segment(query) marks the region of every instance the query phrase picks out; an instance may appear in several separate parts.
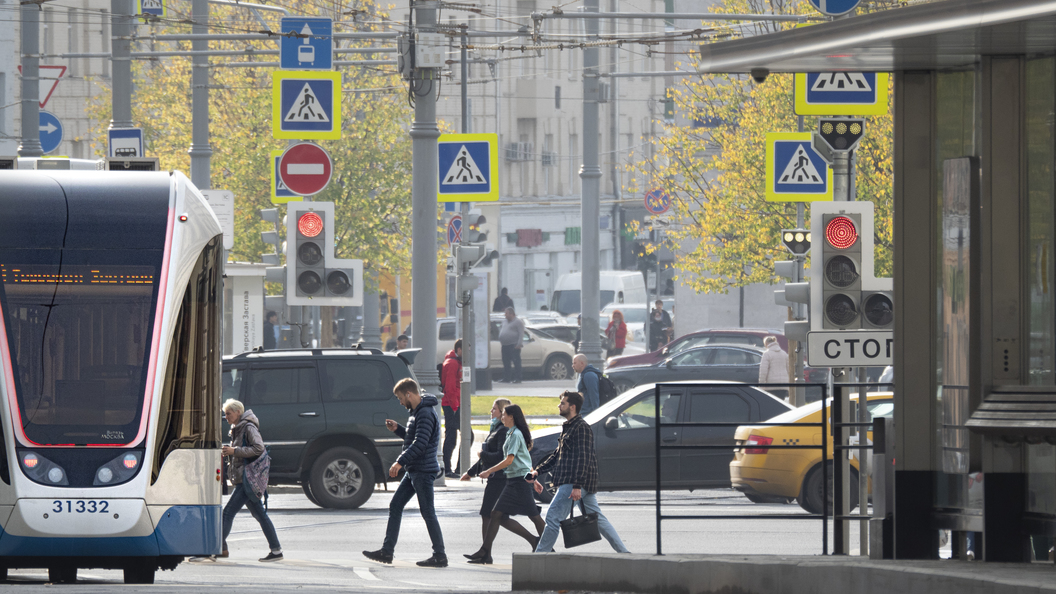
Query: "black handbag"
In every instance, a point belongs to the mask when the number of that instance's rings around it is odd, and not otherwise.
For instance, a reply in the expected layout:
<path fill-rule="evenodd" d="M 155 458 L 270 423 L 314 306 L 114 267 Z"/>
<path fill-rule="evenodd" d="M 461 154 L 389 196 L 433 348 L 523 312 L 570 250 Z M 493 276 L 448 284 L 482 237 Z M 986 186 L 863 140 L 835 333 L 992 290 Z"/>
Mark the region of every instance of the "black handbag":
<path fill-rule="evenodd" d="M 560 527 L 563 537 L 565 548 L 571 548 L 597 541 L 601 539 L 598 524 L 598 514 L 586 512 L 581 500 L 579 504 L 582 514 L 578 517 L 574 515 L 575 503 L 570 511 L 570 516 L 560 522 Z"/>

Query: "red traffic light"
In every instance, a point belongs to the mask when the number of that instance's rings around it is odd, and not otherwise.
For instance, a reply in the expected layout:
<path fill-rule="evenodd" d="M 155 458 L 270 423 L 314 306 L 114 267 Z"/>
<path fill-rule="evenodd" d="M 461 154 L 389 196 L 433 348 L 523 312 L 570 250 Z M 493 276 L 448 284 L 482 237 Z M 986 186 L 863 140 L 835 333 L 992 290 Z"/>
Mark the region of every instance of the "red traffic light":
<path fill-rule="evenodd" d="M 313 212 L 309 212 L 302 215 L 298 220 L 297 224 L 298 232 L 305 237 L 317 237 L 323 230 L 323 221 L 320 216 Z"/>
<path fill-rule="evenodd" d="M 838 216 L 831 219 L 825 226 L 825 238 L 829 245 L 837 249 L 846 249 L 854 245 L 858 240 L 858 232 L 853 222 L 850 218 L 843 216 Z"/>

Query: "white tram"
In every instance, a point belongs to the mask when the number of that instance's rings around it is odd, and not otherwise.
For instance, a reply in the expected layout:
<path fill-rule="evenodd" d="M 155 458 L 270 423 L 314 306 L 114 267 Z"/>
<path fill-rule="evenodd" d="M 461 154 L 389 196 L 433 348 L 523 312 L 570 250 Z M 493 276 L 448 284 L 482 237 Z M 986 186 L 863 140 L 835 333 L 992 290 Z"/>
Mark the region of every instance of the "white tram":
<path fill-rule="evenodd" d="M 172 569 L 187 556 L 220 553 L 221 523 L 220 388 L 223 249 L 220 224 L 197 189 L 180 172 L 26 171 L 0 171 L 0 425 L 0 577 L 11 568 L 48 568 L 51 581 L 75 581 L 78 568 L 123 569 L 126 583 L 153 583 L 156 569 Z"/>

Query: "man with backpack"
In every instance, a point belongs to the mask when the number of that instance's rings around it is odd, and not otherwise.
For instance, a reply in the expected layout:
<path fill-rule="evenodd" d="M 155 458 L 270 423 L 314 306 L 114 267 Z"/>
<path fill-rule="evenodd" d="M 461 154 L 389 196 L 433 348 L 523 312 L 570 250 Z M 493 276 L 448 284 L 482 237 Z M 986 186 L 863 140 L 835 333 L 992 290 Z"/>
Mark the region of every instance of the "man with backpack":
<path fill-rule="evenodd" d="M 573 358 L 573 368 L 580 376 L 576 391 L 583 395 L 584 400 L 582 414 L 587 414 L 598 408 L 601 404 L 611 399 L 615 394 L 614 384 L 596 368 L 588 363 L 587 358 L 584 354 L 580 353 Z"/>

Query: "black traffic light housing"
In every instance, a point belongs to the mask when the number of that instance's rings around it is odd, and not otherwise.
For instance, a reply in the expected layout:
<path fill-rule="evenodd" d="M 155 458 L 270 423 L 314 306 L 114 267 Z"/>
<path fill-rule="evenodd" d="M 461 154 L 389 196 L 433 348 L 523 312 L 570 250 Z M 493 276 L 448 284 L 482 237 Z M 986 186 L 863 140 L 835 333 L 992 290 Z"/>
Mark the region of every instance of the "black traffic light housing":
<path fill-rule="evenodd" d="M 819 133 L 823 141 L 834 151 L 851 151 L 857 146 L 864 134 L 864 126 L 865 120 L 861 118 L 820 118 L 819 123 Z"/>

